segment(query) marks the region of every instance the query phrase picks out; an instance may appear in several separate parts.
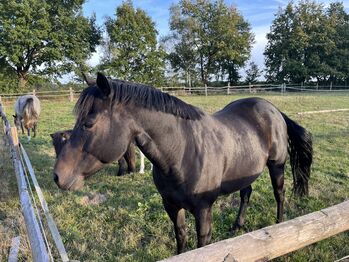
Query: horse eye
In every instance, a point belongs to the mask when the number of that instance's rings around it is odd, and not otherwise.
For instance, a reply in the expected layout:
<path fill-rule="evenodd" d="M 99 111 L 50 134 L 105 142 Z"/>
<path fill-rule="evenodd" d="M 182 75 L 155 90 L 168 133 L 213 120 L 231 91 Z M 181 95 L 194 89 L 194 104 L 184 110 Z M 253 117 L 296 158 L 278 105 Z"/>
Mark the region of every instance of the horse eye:
<path fill-rule="evenodd" d="M 88 129 L 93 127 L 93 125 L 94 124 L 90 123 L 87 122 L 83 124 L 83 129 Z"/>

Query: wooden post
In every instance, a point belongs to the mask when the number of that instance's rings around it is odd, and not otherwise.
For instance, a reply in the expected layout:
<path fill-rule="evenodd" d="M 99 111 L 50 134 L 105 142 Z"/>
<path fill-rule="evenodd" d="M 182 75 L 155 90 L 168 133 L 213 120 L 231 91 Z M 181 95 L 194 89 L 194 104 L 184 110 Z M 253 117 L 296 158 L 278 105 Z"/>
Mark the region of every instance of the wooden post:
<path fill-rule="evenodd" d="M 0 95 L 0 105 L 2 102 L 2 97 Z"/>
<path fill-rule="evenodd" d="M 205 86 L 205 96 L 208 96 L 207 85 L 206 83 Z"/>
<path fill-rule="evenodd" d="M 177 262 L 184 261 L 188 262 L 201 261 L 219 262 L 226 261 L 267 261 L 280 256 L 304 247 L 342 232 L 349 230 L 349 200 L 340 204 L 303 216 L 278 224 L 245 234 L 234 238 L 228 239 L 197 249 L 170 258 L 162 261 L 171 262 Z"/>
<path fill-rule="evenodd" d="M 8 262 L 17 262 L 18 260 L 18 255 L 20 243 L 20 236 L 16 236 L 18 237 L 14 237 L 11 242 L 11 247 L 8 259 Z"/>
<path fill-rule="evenodd" d="M 139 173 L 142 174 L 144 174 L 145 170 L 145 157 L 143 153 L 139 150 L 140 154 L 140 169 Z"/>
<path fill-rule="evenodd" d="M 69 101 L 72 102 L 73 102 L 74 96 L 72 88 L 70 86 L 69 91 Z"/>
<path fill-rule="evenodd" d="M 228 82 L 227 93 L 227 95 L 230 95 L 230 82 Z"/>
<path fill-rule="evenodd" d="M 249 85 L 249 93 L 252 93 L 252 86 L 250 82 Z"/>
<path fill-rule="evenodd" d="M 330 83 L 330 91 L 332 91 L 332 80 Z"/>
<path fill-rule="evenodd" d="M 17 128 L 15 127 L 11 127 L 11 129 L 10 130 L 13 143 L 14 146 L 18 146 L 19 142 L 18 137 Z"/>
<path fill-rule="evenodd" d="M 35 95 L 36 95 L 36 91 L 37 90 L 33 89 L 32 94 Z"/>

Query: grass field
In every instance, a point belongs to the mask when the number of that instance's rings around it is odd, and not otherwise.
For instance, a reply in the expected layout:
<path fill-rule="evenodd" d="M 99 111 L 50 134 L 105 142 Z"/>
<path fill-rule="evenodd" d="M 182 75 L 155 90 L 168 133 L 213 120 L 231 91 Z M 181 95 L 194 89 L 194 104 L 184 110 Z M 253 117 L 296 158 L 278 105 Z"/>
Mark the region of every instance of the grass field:
<path fill-rule="evenodd" d="M 76 192 L 63 192 L 54 184 L 51 174 L 55 160 L 54 153 L 49 134 L 58 130 L 72 128 L 74 121 L 72 113 L 73 104 L 65 101 L 42 101 L 42 113 L 38 129 L 38 137 L 28 142 L 24 136 L 20 138 L 28 153 L 53 215 L 61 233 L 70 258 L 82 261 L 154 261 L 175 255 L 176 246 L 172 224 L 163 208 L 160 197 L 153 183 L 150 170 L 144 175 L 136 174 L 117 178 L 117 165 L 113 164 L 102 170 L 86 181 L 84 189 Z M 297 199 L 291 194 L 292 180 L 289 165 L 286 172 L 286 186 L 285 221 L 341 202 L 349 198 L 349 112 L 326 113 L 300 116 L 295 113 L 303 111 L 345 108 L 349 108 L 349 95 L 306 95 L 302 96 L 294 95 L 281 96 L 277 95 L 262 95 L 290 117 L 312 132 L 314 141 L 314 161 L 311 177 L 309 198 Z M 276 217 L 276 206 L 269 177 L 266 172 L 252 185 L 253 191 L 247 212 L 245 229 L 238 232 L 241 234 L 274 224 Z M 349 231 L 277 259 L 275 261 L 333 261 L 349 254 Z M 214 203 L 212 242 L 232 237 L 228 232 L 237 214 L 239 203 L 239 193 L 221 197 Z M 0 195 L 0 228 L 10 219 L 14 219 L 13 213 L 18 209 L 17 198 L 15 194 L 4 191 L 3 187 L 10 187 L 12 192 L 16 187 L 0 173 L 1 190 Z M 180 98 L 211 113 L 220 109 L 230 102 L 245 96 L 239 95 L 230 96 L 182 97 Z M 82 201 L 84 197 L 94 193 L 101 193 L 107 197 L 106 202 L 98 205 L 87 205 Z M 196 247 L 194 219 L 188 213 L 187 218 L 189 240 L 188 248 L 192 249 Z M 10 239 L 16 230 L 4 230 L 6 239 Z M 6 260 L 6 245 L 0 253 L 0 261 Z M 12 103 L 6 103 L 7 113 L 11 116 Z M 24 245 L 22 257 L 24 262 L 27 250 Z M 0 168 L 7 170 L 2 161 Z M 14 180 L 14 176 L 6 178 Z"/>

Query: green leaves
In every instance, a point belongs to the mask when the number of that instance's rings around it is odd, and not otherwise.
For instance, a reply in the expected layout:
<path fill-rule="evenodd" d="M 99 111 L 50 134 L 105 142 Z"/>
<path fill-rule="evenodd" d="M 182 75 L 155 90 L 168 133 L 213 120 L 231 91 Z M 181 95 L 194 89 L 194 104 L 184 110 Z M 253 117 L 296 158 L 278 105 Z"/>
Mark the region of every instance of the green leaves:
<path fill-rule="evenodd" d="M 16 72 L 19 78 L 21 85 L 25 85 L 28 78 L 28 73 L 64 73 L 71 70 L 73 64 L 86 60 L 95 49 L 96 46 L 99 42 L 101 35 L 100 29 L 95 25 L 95 16 L 89 19 L 82 16 L 82 5 L 84 1 L 79 0 L 61 1 L 29 0 L 18 1 L 14 0 L 9 0 L 0 2 L 0 51 L 8 66 L 13 68 Z"/>
<path fill-rule="evenodd" d="M 229 74 L 229 79 L 236 79 L 237 69 L 242 66 L 249 57 L 253 38 L 249 25 L 234 7 L 226 6 L 223 0 L 210 1 L 206 0 L 202 1 L 190 1 L 184 0 L 171 7 L 170 27 L 173 33 L 171 37 L 175 43 L 172 51 L 169 56 L 172 65 L 177 71 L 181 70 L 190 75 L 194 75 L 193 70 L 197 67 L 203 84 L 207 84 L 212 74 L 219 75 Z"/>
<path fill-rule="evenodd" d="M 101 66 L 109 74 L 126 80 L 159 86 L 163 83 L 164 61 L 163 63 L 164 53 L 157 45 L 155 24 L 147 14 L 143 10 L 134 8 L 131 1 L 128 1 L 119 6 L 116 10 L 116 19 L 108 18 L 105 23 L 108 39 L 105 44 L 104 60 Z"/>
<path fill-rule="evenodd" d="M 319 82 L 336 82 L 345 81 L 349 76 L 347 68 L 347 62 L 349 58 L 349 18 L 344 9 L 343 4 L 339 3 L 333 3 L 326 10 L 322 4 L 306 0 L 301 2 L 297 5 L 289 4 L 284 10 L 280 9 L 274 20 L 271 28 L 271 32 L 267 34 L 268 43 L 264 53 L 266 57 L 267 77 L 268 81 L 287 82 L 295 82 L 297 83 L 315 79 Z"/>

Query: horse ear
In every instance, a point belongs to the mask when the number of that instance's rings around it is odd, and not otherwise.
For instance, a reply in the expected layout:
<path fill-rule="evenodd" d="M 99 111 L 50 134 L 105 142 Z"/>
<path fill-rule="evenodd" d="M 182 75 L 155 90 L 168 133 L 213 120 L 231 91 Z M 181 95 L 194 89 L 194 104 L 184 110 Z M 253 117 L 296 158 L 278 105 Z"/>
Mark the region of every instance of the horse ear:
<path fill-rule="evenodd" d="M 110 84 L 108 80 L 102 73 L 98 72 L 97 75 L 97 85 L 101 90 L 104 94 L 105 96 L 109 96 L 110 92 L 111 92 L 111 88 Z"/>
<path fill-rule="evenodd" d="M 92 79 L 91 79 L 83 72 L 81 72 L 82 76 L 84 80 L 87 84 L 88 86 L 92 86 L 96 84 L 96 81 Z"/>
<path fill-rule="evenodd" d="M 54 133 L 50 133 L 52 134 L 49 134 L 52 139 L 54 138 Z"/>
<path fill-rule="evenodd" d="M 16 118 L 16 115 L 13 115 L 14 118 Z"/>

